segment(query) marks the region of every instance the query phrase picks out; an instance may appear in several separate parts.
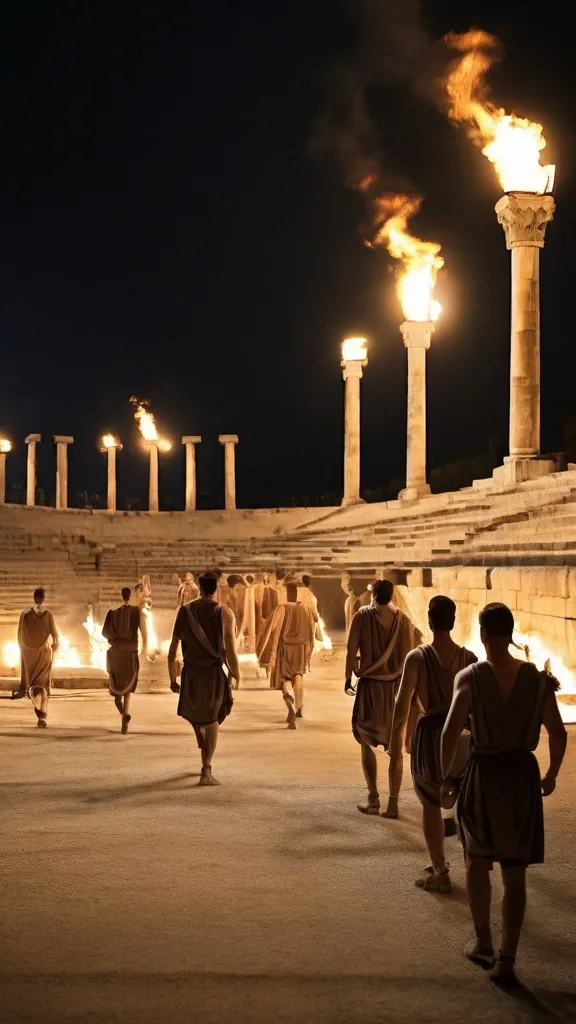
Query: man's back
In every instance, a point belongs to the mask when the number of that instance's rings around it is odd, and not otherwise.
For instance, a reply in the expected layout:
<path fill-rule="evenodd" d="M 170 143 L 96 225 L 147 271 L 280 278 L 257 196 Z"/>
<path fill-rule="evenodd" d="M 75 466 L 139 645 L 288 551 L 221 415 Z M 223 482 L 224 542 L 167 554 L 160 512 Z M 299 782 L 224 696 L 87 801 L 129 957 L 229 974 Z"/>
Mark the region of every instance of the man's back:
<path fill-rule="evenodd" d="M 307 606 L 299 602 L 287 602 L 283 605 L 284 613 L 281 636 L 284 644 L 298 644 L 313 643 L 315 626 L 315 621 L 312 613 Z"/>
<path fill-rule="evenodd" d="M 43 609 L 38 614 L 33 607 L 22 613 L 21 617 L 19 634 L 20 640 L 25 646 L 33 648 L 39 648 L 43 646 L 54 631 L 54 622 L 52 614 L 48 609 Z"/>

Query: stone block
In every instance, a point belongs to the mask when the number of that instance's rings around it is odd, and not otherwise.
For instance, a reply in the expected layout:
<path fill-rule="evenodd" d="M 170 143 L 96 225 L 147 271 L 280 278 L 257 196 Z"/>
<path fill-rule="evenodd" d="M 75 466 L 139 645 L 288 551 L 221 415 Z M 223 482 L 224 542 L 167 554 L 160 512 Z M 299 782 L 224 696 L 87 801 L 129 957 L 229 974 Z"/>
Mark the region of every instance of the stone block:
<path fill-rule="evenodd" d="M 494 567 L 490 574 L 490 582 L 493 590 L 521 591 L 522 587 L 522 570 L 514 567 Z"/>

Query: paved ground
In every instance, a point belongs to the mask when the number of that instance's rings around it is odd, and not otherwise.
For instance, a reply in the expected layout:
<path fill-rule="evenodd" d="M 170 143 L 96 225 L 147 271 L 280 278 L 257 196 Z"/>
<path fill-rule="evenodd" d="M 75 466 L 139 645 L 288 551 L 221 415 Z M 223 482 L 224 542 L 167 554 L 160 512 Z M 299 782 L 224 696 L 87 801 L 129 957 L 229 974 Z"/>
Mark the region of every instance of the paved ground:
<path fill-rule="evenodd" d="M 457 842 L 450 840 L 457 892 L 449 899 L 423 894 L 412 883 L 426 861 L 414 795 L 407 790 L 400 822 L 364 818 L 354 809 L 362 790 L 357 748 L 349 732 L 350 701 L 341 691 L 340 672 L 317 669 L 307 691 L 306 718 L 297 733 L 285 731 L 281 701 L 277 694 L 247 689 L 238 694 L 233 714 L 222 732 L 217 767 L 221 789 L 198 789 L 196 750 L 188 727 L 176 717 L 172 694 L 137 695 L 132 733 L 123 739 L 110 698 L 99 692 L 59 694 L 52 699 L 49 731 L 38 731 L 26 702 L 0 701 L 0 753 L 2 908 L 0 923 L 0 1019 L 3 1023 L 176 1024 L 193 1021 L 250 1024 L 367 1024 L 453 1021 L 480 1024 L 536 1020 L 576 1021 L 575 839 L 576 727 L 572 727 L 567 765 L 558 791 L 547 803 L 548 864 L 530 873 L 529 914 L 519 970 L 530 987 L 515 1000 L 493 988 L 485 975 L 467 963 L 460 952 L 470 932 Z"/>

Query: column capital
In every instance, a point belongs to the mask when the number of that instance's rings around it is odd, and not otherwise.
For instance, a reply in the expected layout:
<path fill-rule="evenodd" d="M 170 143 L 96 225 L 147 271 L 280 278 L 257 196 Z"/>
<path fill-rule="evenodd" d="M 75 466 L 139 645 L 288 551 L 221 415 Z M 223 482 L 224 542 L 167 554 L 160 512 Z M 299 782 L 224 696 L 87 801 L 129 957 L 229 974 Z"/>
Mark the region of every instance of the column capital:
<path fill-rule="evenodd" d="M 183 445 L 192 445 L 196 444 L 201 443 L 202 439 L 201 435 L 184 435 L 181 439 Z"/>
<path fill-rule="evenodd" d="M 238 435 L 228 434 L 220 434 L 218 438 L 219 443 L 223 445 L 228 444 L 232 444 L 236 445 L 238 442 Z"/>
<path fill-rule="evenodd" d="M 406 349 L 411 347 L 429 349 L 431 341 L 431 338 L 435 331 L 435 324 L 431 321 L 405 321 L 400 325 L 400 329 Z"/>
<path fill-rule="evenodd" d="M 42 435 L 37 433 L 35 434 L 30 434 L 26 436 L 25 441 L 26 444 L 33 444 L 37 443 L 41 441 Z"/>
<path fill-rule="evenodd" d="M 504 195 L 498 202 L 495 207 L 497 218 L 504 230 L 507 248 L 511 249 L 522 246 L 528 246 L 542 248 L 544 244 L 546 225 L 553 217 L 555 209 L 555 201 L 553 196 L 549 194 L 541 195 L 530 193 L 512 192 Z"/>
<path fill-rule="evenodd" d="M 367 359 L 363 360 L 342 360 L 341 363 L 343 379 L 346 380 L 350 377 L 362 378 L 363 374 L 363 367 L 367 366 Z"/>
<path fill-rule="evenodd" d="M 74 437 L 65 435 L 54 435 L 54 443 L 59 444 L 68 445 L 74 443 Z"/>

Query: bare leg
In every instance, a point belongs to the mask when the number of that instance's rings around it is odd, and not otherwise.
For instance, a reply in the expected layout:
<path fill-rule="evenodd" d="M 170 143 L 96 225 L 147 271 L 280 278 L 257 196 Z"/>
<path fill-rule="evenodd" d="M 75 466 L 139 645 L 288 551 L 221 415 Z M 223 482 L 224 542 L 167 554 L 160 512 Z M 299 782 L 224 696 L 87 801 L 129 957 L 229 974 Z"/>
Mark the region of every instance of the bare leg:
<path fill-rule="evenodd" d="M 358 809 L 363 813 L 370 814 L 379 814 L 380 803 L 377 782 L 377 760 L 375 750 L 367 744 L 361 743 L 361 759 L 362 767 L 368 790 L 368 802 L 367 806 L 358 805 Z"/>
<path fill-rule="evenodd" d="M 284 681 L 282 691 L 284 700 L 288 710 L 288 714 L 287 718 L 288 728 L 294 730 L 296 726 L 295 699 L 289 689 L 292 684 L 288 681 Z"/>
<path fill-rule="evenodd" d="M 441 808 L 428 803 L 423 803 L 423 827 L 424 835 L 433 868 L 436 874 L 441 874 L 447 870 L 444 852 L 444 824 L 441 812 Z"/>
<path fill-rule="evenodd" d="M 198 748 L 202 751 L 204 748 L 204 726 L 192 725 L 194 730 L 197 742 Z"/>
<path fill-rule="evenodd" d="M 469 944 L 465 952 L 471 959 L 484 964 L 493 958 L 493 951 L 490 921 L 491 897 L 490 862 L 482 858 L 466 857 L 466 881 L 468 898 L 476 933 L 476 940 Z"/>
<path fill-rule="evenodd" d="M 36 687 L 31 690 L 31 697 L 37 719 L 37 726 L 41 728 L 45 728 L 47 724 L 48 692 L 42 687 Z"/>
<path fill-rule="evenodd" d="M 122 719 L 121 732 L 123 735 L 127 734 L 129 722 L 131 721 L 131 716 L 128 711 L 130 703 L 131 693 L 126 693 L 123 698 L 122 703 Z"/>
<path fill-rule="evenodd" d="M 297 674 L 293 680 L 293 686 L 296 717 L 302 718 L 303 694 L 304 690 L 303 675 Z"/>
<path fill-rule="evenodd" d="M 493 980 L 501 984 L 510 986 L 518 983 L 514 970 L 514 963 L 524 918 L 526 903 L 526 869 L 525 864 L 501 868 L 504 891 L 502 902 L 502 942 L 501 949 L 493 976 Z"/>
<path fill-rule="evenodd" d="M 219 783 L 212 775 L 212 761 L 218 740 L 219 726 L 218 721 L 203 727 L 204 738 L 201 750 L 202 764 L 202 769 L 200 781 L 200 785 L 213 786 L 219 785 Z"/>

